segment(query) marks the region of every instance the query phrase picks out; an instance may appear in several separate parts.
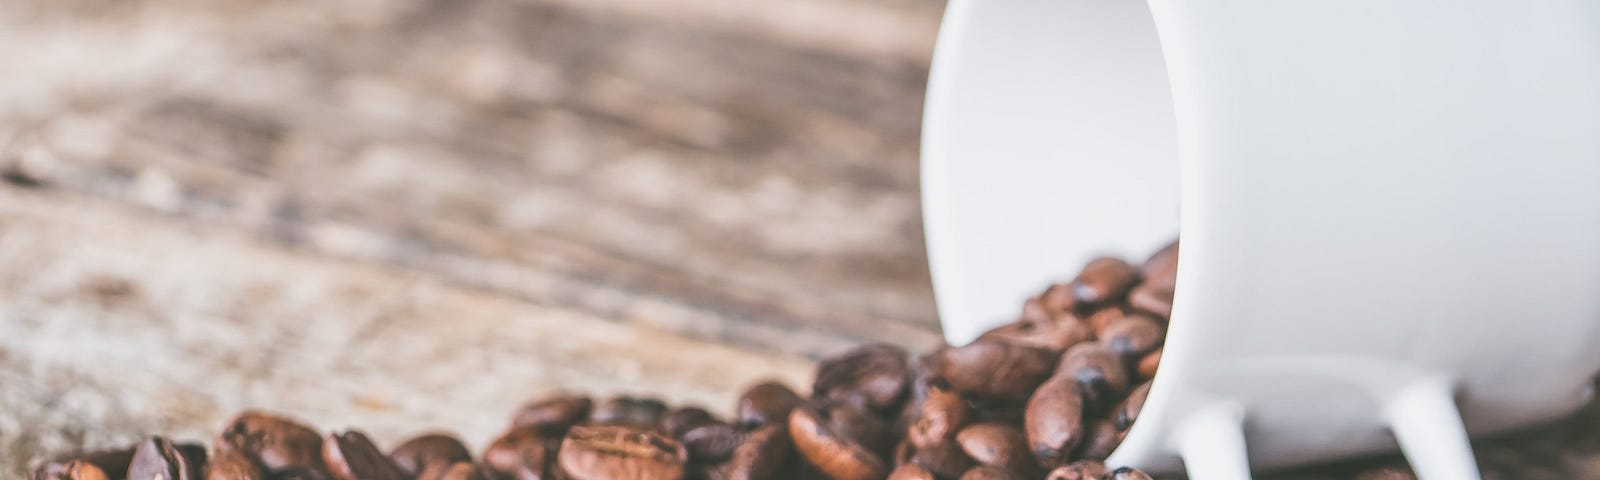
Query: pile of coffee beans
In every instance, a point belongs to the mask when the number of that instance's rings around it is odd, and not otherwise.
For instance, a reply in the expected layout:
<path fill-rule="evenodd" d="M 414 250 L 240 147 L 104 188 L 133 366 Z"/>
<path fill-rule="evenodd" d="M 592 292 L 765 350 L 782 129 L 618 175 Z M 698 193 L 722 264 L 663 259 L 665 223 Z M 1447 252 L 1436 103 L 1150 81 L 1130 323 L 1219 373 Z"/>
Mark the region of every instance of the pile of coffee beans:
<path fill-rule="evenodd" d="M 544 480 L 767 480 L 1004 480 L 1135 480 L 1151 478 L 1132 468 L 1109 468 L 1102 462 L 1119 443 L 1137 417 L 1159 363 L 1173 294 L 1178 246 L 1173 243 L 1139 266 L 1113 258 L 1094 259 L 1072 281 L 1055 285 L 1026 301 L 1018 318 L 961 347 L 944 347 L 917 357 L 891 345 L 866 345 L 820 362 L 809 397 L 775 381 L 751 386 L 737 401 L 732 419 L 721 419 L 699 407 L 673 407 L 652 398 L 621 396 L 598 402 L 578 394 L 557 394 L 525 405 L 512 416 L 508 429 L 476 457 L 453 436 L 431 433 L 407 440 L 386 453 L 359 430 L 323 434 L 292 418 L 263 412 L 246 412 L 233 419 L 216 438 L 209 456 L 203 445 L 152 437 L 132 447 L 79 455 L 46 463 L 35 470 L 35 480 L 292 480 Z"/>

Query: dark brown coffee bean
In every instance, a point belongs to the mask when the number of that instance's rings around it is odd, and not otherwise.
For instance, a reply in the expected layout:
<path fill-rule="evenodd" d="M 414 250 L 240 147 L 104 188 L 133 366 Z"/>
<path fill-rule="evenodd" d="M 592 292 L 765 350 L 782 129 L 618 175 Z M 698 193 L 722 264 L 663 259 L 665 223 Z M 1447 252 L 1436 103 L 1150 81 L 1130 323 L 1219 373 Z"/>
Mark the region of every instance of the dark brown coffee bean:
<path fill-rule="evenodd" d="M 621 425 L 581 425 L 572 428 L 562 442 L 557 454 L 559 467 L 573 480 L 678 480 L 684 476 L 688 456 L 681 444 L 650 429 Z"/>
<path fill-rule="evenodd" d="M 1046 480 L 1101 480 L 1110 473 L 1106 465 L 1098 461 L 1088 460 L 1083 460 L 1051 470 Z"/>
<path fill-rule="evenodd" d="M 745 435 L 733 426 L 719 421 L 714 421 L 694 428 L 677 437 L 684 446 L 691 460 L 702 462 L 720 462 L 728 459 L 739 445 L 743 442 Z"/>
<path fill-rule="evenodd" d="M 1025 397 L 1020 399 L 969 399 L 970 423 L 990 422 L 1020 425 L 1024 420 L 1027 398 Z"/>
<path fill-rule="evenodd" d="M 1102 257 L 1090 261 L 1070 284 L 1071 292 L 1077 303 L 1093 305 L 1105 303 L 1120 298 L 1138 279 L 1138 270 L 1127 262 L 1116 258 Z"/>
<path fill-rule="evenodd" d="M 272 472 L 298 467 L 321 473 L 327 473 L 322 457 L 322 437 L 314 430 L 286 417 L 255 411 L 248 411 L 231 420 L 228 426 L 218 437 L 215 446 L 219 452 L 237 450 L 256 460 L 267 470 Z"/>
<path fill-rule="evenodd" d="M 513 417 L 512 427 L 534 427 L 558 435 L 571 427 L 588 419 L 594 410 L 594 402 L 587 396 L 562 392 L 558 392 L 521 407 Z"/>
<path fill-rule="evenodd" d="M 187 455 L 171 442 L 161 437 L 150 437 L 137 445 L 125 476 L 129 480 L 201 480 L 203 472 L 203 458 L 197 463 L 192 451 Z M 197 454 L 204 456 L 203 450 Z"/>
<path fill-rule="evenodd" d="M 787 422 L 763 426 L 750 432 L 744 441 L 735 450 L 726 469 L 728 480 L 761 480 L 775 478 L 785 467 L 793 456 Z"/>
<path fill-rule="evenodd" d="M 412 477 L 405 473 L 391 460 L 363 433 L 353 430 L 330 434 L 323 442 L 323 459 L 333 477 L 339 480 L 405 480 Z"/>
<path fill-rule="evenodd" d="M 82 460 L 70 460 L 62 462 L 54 461 L 42 465 L 34 471 L 30 477 L 31 480 L 111 480 L 115 479 L 119 480 L 123 477 L 110 477 L 104 470 L 90 462 Z"/>
<path fill-rule="evenodd" d="M 685 407 L 672 410 L 662 417 L 659 428 L 663 432 L 675 438 L 681 438 L 683 434 L 697 427 L 722 422 L 709 412 L 699 407 Z"/>
<path fill-rule="evenodd" d="M 207 480 L 262 480 L 266 478 L 266 474 L 257 462 L 240 451 L 218 452 L 207 464 L 205 478 Z"/>
<path fill-rule="evenodd" d="M 1126 431 L 1137 418 L 1147 398 L 1152 383 L 1146 382 L 1137 387 L 1113 410 L 1112 421 L 1119 431 Z"/>
<path fill-rule="evenodd" d="M 1099 334 L 1099 342 L 1112 350 L 1126 357 L 1136 358 L 1150 352 L 1159 347 L 1164 339 L 1165 329 L 1156 319 L 1140 314 L 1132 314 L 1124 316 L 1108 325 L 1104 331 Z"/>
<path fill-rule="evenodd" d="M 307 467 L 297 466 L 292 466 L 281 470 L 273 471 L 268 473 L 269 480 L 332 480 L 330 474 Z"/>
<path fill-rule="evenodd" d="M 937 480 L 937 478 L 931 473 L 914 463 L 905 463 L 895 468 L 888 477 L 888 480 Z"/>
<path fill-rule="evenodd" d="M 1128 296 L 1127 302 L 1129 307 L 1136 311 L 1149 314 L 1164 319 L 1170 319 L 1172 312 L 1174 294 L 1173 290 L 1151 285 L 1145 285 L 1134 289 Z"/>
<path fill-rule="evenodd" d="M 990 465 L 980 465 L 970 469 L 961 476 L 959 480 L 1022 480 L 1024 477 L 1001 467 Z"/>
<path fill-rule="evenodd" d="M 513 428 L 492 442 L 486 449 L 483 455 L 483 460 L 487 467 L 500 477 L 521 480 L 550 480 L 555 450 L 560 444 L 562 438 L 550 436 L 549 432 L 537 426 L 525 426 Z"/>
<path fill-rule="evenodd" d="M 1038 467 L 1029 451 L 1027 440 L 1024 432 L 1015 426 L 997 423 L 976 423 L 962 429 L 956 436 L 956 440 L 966 455 L 981 464 L 999 466 L 1011 471 L 1036 477 Z"/>
<path fill-rule="evenodd" d="M 608 424 L 625 425 L 653 429 L 657 428 L 662 418 L 668 412 L 668 406 L 659 400 L 651 398 L 642 398 L 624 395 L 611 398 L 600 404 L 594 411 L 591 418 L 592 422 L 598 424 Z"/>
<path fill-rule="evenodd" d="M 1037 301 L 1041 308 L 1052 317 L 1073 312 L 1079 307 L 1077 299 L 1073 295 L 1071 286 L 1067 284 L 1053 284 L 1037 297 Z"/>
<path fill-rule="evenodd" d="M 1141 471 L 1128 467 L 1120 467 L 1113 471 L 1107 476 L 1107 480 L 1153 480 L 1150 476 Z"/>
<path fill-rule="evenodd" d="M 884 344 L 874 344 L 860 347 L 822 361 L 817 369 L 813 392 L 814 398 L 857 404 L 867 408 L 884 411 L 896 408 L 904 397 L 911 378 L 911 369 L 907 360 L 908 353 L 902 348 Z"/>
<path fill-rule="evenodd" d="M 1063 351 L 1073 345 L 1089 340 L 1095 334 L 1085 322 L 1069 314 L 1061 314 L 1053 319 L 1039 322 L 1021 320 L 999 326 L 984 333 L 980 338 L 995 339 L 1058 352 Z"/>
<path fill-rule="evenodd" d="M 967 456 L 957 442 L 951 441 L 923 448 L 911 447 L 909 463 L 917 464 L 929 472 L 940 478 L 952 478 L 957 477 L 977 464 L 974 460 Z"/>
<path fill-rule="evenodd" d="M 1176 277 L 1179 255 L 1179 242 L 1175 241 L 1158 251 L 1146 260 L 1140 268 L 1143 284 L 1166 288 L 1170 292 L 1176 281 Z"/>
<path fill-rule="evenodd" d="M 1080 446 L 1076 458 L 1104 461 L 1121 442 L 1124 435 L 1117 427 L 1114 421 L 1104 419 L 1097 419 L 1087 423 L 1085 430 L 1085 440 Z"/>
<path fill-rule="evenodd" d="M 1081 384 L 1071 377 L 1057 376 L 1045 382 L 1029 400 L 1025 416 L 1025 431 L 1031 452 L 1042 466 L 1051 467 L 1066 463 L 1070 455 L 1082 440 L 1083 429 L 1084 397 Z"/>
<path fill-rule="evenodd" d="M 968 419 L 968 407 L 966 399 L 942 378 L 935 377 L 928 382 L 926 397 L 920 404 L 920 411 L 917 419 L 911 426 L 907 435 L 912 444 L 919 447 L 925 447 L 946 441 L 952 438 L 960 428 L 966 424 Z"/>
<path fill-rule="evenodd" d="M 738 400 L 736 408 L 736 420 L 741 428 L 751 429 L 773 423 L 784 424 L 790 412 L 804 401 L 802 397 L 784 384 L 773 381 L 766 381 L 755 385 L 746 390 Z"/>
<path fill-rule="evenodd" d="M 94 451 L 58 458 L 40 465 L 31 476 L 36 480 L 62 478 L 71 478 L 70 475 L 82 475 L 89 476 L 101 474 L 113 479 L 119 479 L 126 476 L 127 468 L 133 457 L 134 447 Z"/>
<path fill-rule="evenodd" d="M 1055 376 L 1069 378 L 1082 385 L 1086 403 L 1085 407 L 1094 412 L 1102 412 L 1123 395 L 1131 386 L 1127 368 L 1122 356 L 1104 345 L 1092 343 L 1076 345 L 1061 357 L 1061 361 L 1055 372 Z"/>
<path fill-rule="evenodd" d="M 1055 366 L 1056 355 L 1048 350 L 988 339 L 980 339 L 962 347 L 944 350 L 935 363 L 935 373 L 946 380 L 958 391 L 982 397 L 999 398 L 1020 398 L 1026 396 L 1049 376 Z"/>
<path fill-rule="evenodd" d="M 447 466 L 459 462 L 470 462 L 471 454 L 465 445 L 453 436 L 441 433 L 431 433 L 418 436 L 404 442 L 389 453 L 389 457 L 399 469 L 409 475 L 416 475 L 428 467 L 437 464 Z"/>
<path fill-rule="evenodd" d="M 1145 355 L 1138 361 L 1136 369 L 1139 377 L 1144 380 L 1152 379 L 1158 370 L 1158 366 L 1160 362 L 1164 347 L 1158 347 L 1153 351 Z"/>
<path fill-rule="evenodd" d="M 812 465 L 835 480 L 881 480 L 889 473 L 883 460 L 867 448 L 843 433 L 834 431 L 832 427 L 839 426 L 841 422 L 832 422 L 822 412 L 810 406 L 803 406 L 794 410 L 791 414 L 788 426 L 790 435 L 799 453 Z"/>
<path fill-rule="evenodd" d="M 494 480 L 493 474 L 486 467 L 468 462 L 457 462 L 453 463 L 434 463 L 419 473 L 415 480 Z"/>

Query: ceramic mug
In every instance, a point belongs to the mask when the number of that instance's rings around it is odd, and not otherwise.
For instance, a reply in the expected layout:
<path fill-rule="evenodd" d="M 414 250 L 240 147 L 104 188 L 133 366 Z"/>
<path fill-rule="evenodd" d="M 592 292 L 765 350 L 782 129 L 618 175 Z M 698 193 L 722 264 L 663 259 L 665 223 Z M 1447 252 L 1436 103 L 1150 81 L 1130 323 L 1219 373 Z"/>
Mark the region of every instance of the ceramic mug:
<path fill-rule="evenodd" d="M 1141 417 L 1109 461 L 1159 471 L 1186 469 L 1194 480 L 1247 479 L 1250 471 L 1401 448 L 1423 480 L 1478 478 L 1467 437 L 1555 418 L 1585 404 L 1600 357 L 1600 1 L 1569 0 L 954 0 L 949 4 L 930 79 L 923 148 L 925 222 L 938 306 L 949 342 L 961 345 L 995 324 L 1014 318 L 1024 297 L 1098 254 L 1141 257 L 1183 233 L 1176 297 L 1163 363 Z"/>

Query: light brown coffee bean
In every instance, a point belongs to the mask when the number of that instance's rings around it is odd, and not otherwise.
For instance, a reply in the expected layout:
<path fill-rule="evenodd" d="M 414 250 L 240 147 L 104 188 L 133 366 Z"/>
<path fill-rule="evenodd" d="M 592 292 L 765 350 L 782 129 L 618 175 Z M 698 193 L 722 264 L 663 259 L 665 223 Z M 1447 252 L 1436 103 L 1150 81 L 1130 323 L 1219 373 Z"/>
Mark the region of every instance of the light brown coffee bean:
<path fill-rule="evenodd" d="M 746 438 L 735 450 L 727 465 L 726 476 L 729 480 L 762 480 L 774 478 L 783 470 L 793 456 L 793 449 L 788 432 L 787 422 L 760 427 L 750 432 Z"/>
<path fill-rule="evenodd" d="M 914 463 L 905 463 L 895 468 L 888 476 L 888 480 L 937 480 L 937 478 L 931 473 Z"/>
<path fill-rule="evenodd" d="M 34 480 L 69 478 L 73 475 L 87 476 L 102 475 L 114 479 L 126 477 L 127 468 L 133 457 L 134 448 L 118 448 L 93 451 L 54 459 L 38 466 L 31 476 Z"/>
<path fill-rule="evenodd" d="M 1084 441 L 1079 448 L 1076 458 L 1104 461 L 1121 442 L 1123 437 L 1124 433 L 1117 428 L 1115 422 L 1107 419 L 1096 419 L 1087 423 L 1085 428 Z"/>
<path fill-rule="evenodd" d="M 1106 478 L 1108 480 L 1153 480 L 1150 476 L 1141 471 L 1128 467 L 1121 467 L 1112 471 Z"/>
<path fill-rule="evenodd" d="M 1071 294 L 1078 303 L 1092 305 L 1106 303 L 1121 297 L 1138 279 L 1138 270 L 1124 260 L 1107 257 L 1102 257 L 1090 261 L 1070 284 Z"/>
<path fill-rule="evenodd" d="M 1056 355 L 1050 351 L 991 339 L 980 339 L 965 346 L 944 350 L 935 361 L 935 373 L 946 380 L 958 391 L 976 396 L 994 398 L 1021 398 L 1026 396 L 1048 377 L 1054 368 Z"/>
<path fill-rule="evenodd" d="M 883 459 L 844 433 L 834 431 L 833 427 L 840 426 L 840 422 L 834 422 L 813 406 L 802 406 L 791 412 L 788 428 L 797 450 L 808 463 L 835 480 L 880 480 L 887 475 L 888 471 Z"/>
<path fill-rule="evenodd" d="M 108 476 L 104 470 L 90 462 L 82 460 L 70 460 L 62 462 L 50 462 L 37 468 L 30 477 L 31 480 L 110 480 L 114 478 L 120 480 L 122 476 L 114 477 Z"/>
<path fill-rule="evenodd" d="M 920 402 L 920 408 L 918 417 L 907 432 L 908 438 L 913 445 L 920 447 L 930 446 L 951 439 L 961 427 L 965 425 L 968 419 L 968 407 L 966 399 L 942 378 L 935 377 L 927 382 L 926 398 Z"/>
<path fill-rule="evenodd" d="M 1072 291 L 1071 284 L 1059 283 L 1050 286 L 1036 298 L 1040 307 L 1052 317 L 1065 314 L 1071 314 L 1080 306 Z"/>
<path fill-rule="evenodd" d="M 653 430 L 623 425 L 580 425 L 571 429 L 563 440 L 557 453 L 558 465 L 573 480 L 678 480 L 684 476 L 687 462 L 687 454 L 683 446 L 676 441 Z"/>
<path fill-rule="evenodd" d="M 1130 387 L 1131 380 L 1122 356 L 1104 345 L 1093 343 L 1085 343 L 1073 347 L 1064 354 L 1054 376 L 1070 378 L 1083 386 L 1085 406 L 1090 412 L 1102 412 L 1125 393 Z"/>
<path fill-rule="evenodd" d="M 442 464 L 446 466 L 459 462 L 470 462 L 471 454 L 463 443 L 452 435 L 441 433 L 430 433 L 415 437 L 404 442 L 392 450 L 388 455 L 394 464 L 408 475 L 416 475 L 431 465 Z"/>
<path fill-rule="evenodd" d="M 855 348 L 842 354 L 826 359 L 819 364 L 813 389 L 813 396 L 818 399 L 856 404 L 873 410 L 887 411 L 897 407 L 904 398 L 911 378 L 911 368 L 907 361 L 908 353 L 902 348 L 885 344 L 873 344 Z"/>
<path fill-rule="evenodd" d="M 1032 476 L 1038 472 L 1038 466 L 1030 452 L 1025 434 L 1021 429 L 1013 425 L 991 422 L 971 424 L 961 430 L 956 436 L 956 440 L 966 455 L 981 464 L 998 466 L 1017 473 Z"/>
<path fill-rule="evenodd" d="M 963 480 L 1022 480 L 1024 477 L 1001 467 L 990 465 L 979 465 L 968 470 L 958 479 Z"/>
<path fill-rule="evenodd" d="M 333 480 L 330 474 L 307 467 L 299 466 L 292 466 L 279 470 L 273 471 L 268 473 L 269 480 Z"/>
<path fill-rule="evenodd" d="M 1002 325 L 983 333 L 979 338 L 1001 340 L 1031 347 L 1044 349 L 1059 353 L 1076 344 L 1089 340 L 1095 334 L 1085 322 L 1070 314 L 1062 314 L 1052 319 L 1043 321 L 1031 321 L 1021 320 Z"/>
<path fill-rule="evenodd" d="M 205 480 L 264 480 L 267 476 L 258 463 L 240 451 L 220 452 L 209 460 L 206 469 Z"/>
<path fill-rule="evenodd" d="M 420 472 L 415 480 L 495 480 L 494 475 L 487 467 L 469 462 L 464 461 L 452 463 L 434 463 Z"/>
<path fill-rule="evenodd" d="M 1153 379 L 1154 375 L 1157 373 L 1164 347 L 1159 347 L 1145 355 L 1138 361 L 1136 369 L 1139 378 L 1145 380 Z"/>
<path fill-rule="evenodd" d="M 1056 376 L 1042 384 L 1029 400 L 1025 416 L 1025 431 L 1031 451 L 1041 466 L 1052 467 L 1067 463 L 1071 454 L 1082 440 L 1083 430 L 1084 397 L 1080 383 L 1068 376 Z"/>
<path fill-rule="evenodd" d="M 138 444 L 128 467 L 126 478 L 130 480 L 200 480 L 203 476 L 205 459 L 203 448 L 197 451 L 191 448 L 188 452 L 181 451 L 177 445 L 162 437 L 149 437 Z"/>
<path fill-rule="evenodd" d="M 587 396 L 564 392 L 557 392 L 541 399 L 522 406 L 512 418 L 512 427 L 534 427 L 555 435 L 559 435 L 572 426 L 582 422 L 590 417 L 594 409 L 594 402 Z"/>
<path fill-rule="evenodd" d="M 333 477 L 339 480 L 407 480 L 412 477 L 405 473 L 364 434 L 353 429 L 342 433 L 333 433 L 323 440 L 323 459 Z"/>
<path fill-rule="evenodd" d="M 1143 314 L 1130 314 L 1110 323 L 1099 336 L 1099 342 L 1103 345 L 1127 358 L 1137 358 L 1161 346 L 1165 333 L 1165 328 L 1159 321 Z"/>
<path fill-rule="evenodd" d="M 668 406 L 663 402 L 657 399 L 623 395 L 611 398 L 603 402 L 595 408 L 591 416 L 591 421 L 596 424 L 602 424 L 625 425 L 656 430 L 662 418 L 668 411 Z"/>
<path fill-rule="evenodd" d="M 283 416 L 256 411 L 246 411 L 233 419 L 216 440 L 215 447 L 219 452 L 233 450 L 240 451 L 260 463 L 264 469 L 273 472 L 299 467 L 319 473 L 327 473 L 322 457 L 322 437 L 317 432 L 297 421 Z"/>
<path fill-rule="evenodd" d="M 521 480 L 547 480 L 552 478 L 554 452 L 561 442 L 561 438 L 551 436 L 550 432 L 537 426 L 514 427 L 493 441 L 486 449 L 483 455 L 483 460 L 486 466 L 499 477 Z"/>
<path fill-rule="evenodd" d="M 1098 461 L 1088 460 L 1081 460 L 1068 465 L 1056 468 L 1049 473 L 1046 480 L 1101 480 L 1111 473 L 1107 466 Z"/>
<path fill-rule="evenodd" d="M 1151 385 L 1149 381 L 1133 389 L 1128 396 L 1113 411 L 1111 419 L 1118 431 L 1126 431 L 1137 418 L 1148 396 Z"/>
<path fill-rule="evenodd" d="M 804 401 L 802 397 L 784 384 L 774 381 L 766 381 L 755 385 L 746 390 L 738 400 L 736 408 L 736 421 L 741 428 L 752 429 L 772 423 L 784 424 L 790 412 Z"/>
<path fill-rule="evenodd" d="M 1141 266 L 1140 270 L 1144 284 L 1163 287 L 1170 292 L 1175 284 L 1179 255 L 1179 242 L 1175 241 L 1150 256 Z"/>
<path fill-rule="evenodd" d="M 1144 285 L 1132 290 L 1128 296 L 1127 302 L 1129 307 L 1136 311 L 1149 314 L 1164 319 L 1170 319 L 1172 312 L 1174 294 L 1173 290 L 1151 285 Z"/>

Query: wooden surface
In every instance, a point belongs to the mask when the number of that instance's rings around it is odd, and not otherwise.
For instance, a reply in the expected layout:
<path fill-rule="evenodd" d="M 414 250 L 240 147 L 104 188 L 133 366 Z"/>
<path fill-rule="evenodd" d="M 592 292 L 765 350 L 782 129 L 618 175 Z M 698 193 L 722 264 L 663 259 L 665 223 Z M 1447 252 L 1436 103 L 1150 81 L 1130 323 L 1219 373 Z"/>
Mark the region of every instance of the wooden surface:
<path fill-rule="evenodd" d="M 769 375 L 806 387 L 811 359 L 865 341 L 888 341 L 919 350 L 938 342 L 918 219 L 916 151 L 922 89 L 941 4 L 936 0 L 576 0 L 408 1 L 14 0 L 0 3 L 0 195 L 0 478 L 14 478 L 43 455 L 128 441 L 153 432 L 205 440 L 238 408 L 264 407 L 293 412 L 325 428 L 360 426 L 385 443 L 426 428 L 452 428 L 480 449 L 520 401 L 558 387 L 603 393 L 639 391 L 727 411 L 738 388 Z M 1592 422 L 1584 421 L 1515 444 L 1594 445 Z M 1525 467 L 1496 467 L 1500 478 L 1520 478 Z"/>

